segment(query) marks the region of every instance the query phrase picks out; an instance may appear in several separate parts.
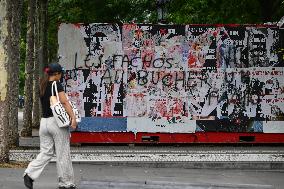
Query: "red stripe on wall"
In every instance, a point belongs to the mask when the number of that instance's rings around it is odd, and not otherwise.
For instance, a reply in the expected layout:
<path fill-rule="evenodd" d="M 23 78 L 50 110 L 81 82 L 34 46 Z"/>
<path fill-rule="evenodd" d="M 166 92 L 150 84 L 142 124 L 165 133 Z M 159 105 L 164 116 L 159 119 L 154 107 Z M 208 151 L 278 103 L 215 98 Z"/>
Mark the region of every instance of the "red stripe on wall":
<path fill-rule="evenodd" d="M 208 132 L 186 133 L 136 133 L 136 135 L 131 132 L 72 132 L 71 143 L 126 143 L 146 144 L 149 143 L 173 144 L 180 143 L 186 144 L 195 143 L 249 143 L 253 144 L 256 143 L 284 143 L 284 133 L 239 133 L 217 132 Z"/>

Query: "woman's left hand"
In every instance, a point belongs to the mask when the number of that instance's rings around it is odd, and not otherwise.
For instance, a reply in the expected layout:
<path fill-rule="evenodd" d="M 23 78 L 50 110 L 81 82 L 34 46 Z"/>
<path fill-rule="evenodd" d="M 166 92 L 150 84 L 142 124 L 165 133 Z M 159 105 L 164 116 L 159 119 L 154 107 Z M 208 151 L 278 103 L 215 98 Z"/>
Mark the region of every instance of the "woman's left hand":
<path fill-rule="evenodd" d="M 77 126 L 76 118 L 71 118 L 71 128 L 74 130 L 76 130 Z"/>

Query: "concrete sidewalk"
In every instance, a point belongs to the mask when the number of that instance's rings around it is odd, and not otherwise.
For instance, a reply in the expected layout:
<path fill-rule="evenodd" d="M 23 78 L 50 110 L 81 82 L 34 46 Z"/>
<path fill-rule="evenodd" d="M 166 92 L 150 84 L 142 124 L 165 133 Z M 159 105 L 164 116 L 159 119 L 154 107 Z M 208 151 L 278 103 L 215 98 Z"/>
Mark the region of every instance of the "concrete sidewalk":
<path fill-rule="evenodd" d="M 121 166 L 101 165 L 84 164 L 74 163 L 74 167 L 76 182 L 80 189 L 145 189 L 207 189 L 257 189 L 272 189 L 270 188 L 280 189 L 284 189 L 284 171 L 250 170 L 215 169 L 192 169 L 170 168 L 158 168 L 136 167 Z M 0 189 L 24 189 L 22 175 L 25 169 L 0 168 Z M 50 163 L 45 169 L 43 173 L 38 180 L 35 181 L 34 188 L 39 189 L 52 189 L 57 187 L 57 180 L 55 163 Z"/>

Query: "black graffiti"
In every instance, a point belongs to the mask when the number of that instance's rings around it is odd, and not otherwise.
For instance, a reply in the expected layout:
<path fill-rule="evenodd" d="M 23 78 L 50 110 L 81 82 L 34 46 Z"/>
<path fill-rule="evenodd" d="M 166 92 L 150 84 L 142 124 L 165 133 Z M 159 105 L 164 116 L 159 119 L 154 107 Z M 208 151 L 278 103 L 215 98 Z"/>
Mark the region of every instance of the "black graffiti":
<path fill-rule="evenodd" d="M 142 63 L 142 69 L 150 68 L 162 68 L 169 69 L 173 68 L 174 62 L 174 58 L 158 58 L 154 59 L 152 55 L 146 55 L 141 58 L 142 57 L 135 57 L 131 58 L 127 55 L 122 55 L 116 54 L 111 57 L 108 58 L 111 58 L 105 61 L 107 61 L 111 60 L 110 64 L 112 68 L 117 69 L 129 68 L 128 69 L 139 67 L 134 63 L 137 61 L 141 61 Z M 96 69 L 102 68 L 103 64 L 106 64 L 106 62 L 103 62 L 102 57 L 103 59 L 103 55 L 99 55 L 97 65 L 95 65 L 95 62 L 91 62 L 91 57 L 94 56 L 90 53 L 88 54 L 87 54 L 84 60 L 84 65 L 87 69 L 96 68 L 98 68 Z M 74 69 L 82 69 L 82 67 L 77 67 L 77 52 L 75 55 L 75 60 Z"/>
<path fill-rule="evenodd" d="M 150 84 L 156 85 L 160 83 L 165 87 L 172 87 L 176 90 L 183 88 L 187 91 L 190 91 L 195 88 L 200 87 L 205 84 L 211 88 L 212 86 L 208 81 L 209 75 L 201 72 L 192 70 L 193 71 L 173 71 L 169 72 L 161 71 L 155 71 L 139 70 L 135 72 L 130 71 L 126 72 L 125 70 L 117 70 L 107 69 L 103 71 L 100 81 L 101 85 L 113 83 L 114 84 L 118 84 L 124 81 L 124 78 L 129 78 L 124 82 L 128 82 L 135 79 L 138 85 L 143 86 Z M 92 72 L 96 73 L 99 71 L 94 70 Z"/>
<path fill-rule="evenodd" d="M 99 58 L 99 62 L 98 65 L 95 65 L 95 62 L 90 62 L 91 59 L 89 58 L 93 55 L 89 54 L 87 54 L 85 60 L 84 58 L 85 67 L 89 69 L 92 68 L 101 68 L 102 64 L 102 59 L 103 55 L 99 55 L 98 60 Z M 74 67 L 74 69 L 79 69 L 76 67 Z M 82 68 L 81 66 L 80 68 Z"/>
<path fill-rule="evenodd" d="M 104 83 L 110 84 L 111 83 L 119 84 L 119 83 L 123 82 L 123 78 L 127 77 L 124 75 L 126 74 L 124 70 L 114 70 L 106 69 L 103 74 L 101 78 L 101 84 Z"/>
<path fill-rule="evenodd" d="M 163 87 L 171 87 L 175 90 L 179 90 L 182 88 L 186 91 L 191 91 L 195 88 L 201 87 L 204 83 L 211 87 L 208 81 L 209 75 L 207 74 L 213 70 L 202 71 L 198 70 L 184 71 L 156 71 L 152 70 L 150 71 L 141 69 L 135 71 L 120 69 L 114 69 L 109 69 L 101 70 L 93 69 L 95 70 L 83 69 L 78 69 L 68 70 L 65 75 L 65 82 L 67 83 L 68 79 L 73 79 L 71 80 L 78 81 L 78 75 L 77 77 L 79 71 L 83 71 L 84 76 L 85 80 L 88 75 L 93 74 L 97 75 L 101 75 L 100 80 L 100 85 L 102 86 L 105 84 L 118 84 L 122 82 L 127 83 L 134 79 L 136 80 L 138 85 L 142 86 L 146 86 L 148 84 L 152 84 L 156 85 L 161 82 Z"/>
<path fill-rule="evenodd" d="M 181 82 L 182 82 L 182 87 L 184 87 L 186 82 L 186 75 L 185 71 L 173 72 L 168 73 L 153 71 L 139 70 L 137 73 L 137 80 L 139 85 L 143 86 L 148 84 L 149 83 L 154 84 L 158 84 L 160 80 L 161 81 L 163 85 L 168 87 L 173 86 L 177 89 L 178 83 Z"/>

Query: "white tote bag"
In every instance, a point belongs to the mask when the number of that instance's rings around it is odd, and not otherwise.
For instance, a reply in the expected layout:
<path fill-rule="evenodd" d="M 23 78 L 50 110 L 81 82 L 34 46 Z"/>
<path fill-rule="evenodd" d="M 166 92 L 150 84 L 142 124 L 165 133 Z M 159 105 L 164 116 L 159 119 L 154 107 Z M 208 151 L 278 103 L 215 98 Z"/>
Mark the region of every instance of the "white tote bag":
<path fill-rule="evenodd" d="M 55 80 L 52 84 L 52 92 L 51 90 L 52 95 L 50 98 L 50 107 L 54 116 L 59 127 L 68 127 L 70 124 L 70 119 L 68 114 L 63 106 L 59 100 L 59 97 L 56 82 Z M 78 110 L 73 102 L 70 102 L 68 98 L 67 97 L 68 101 L 69 102 L 76 117 L 76 121 L 79 122 L 81 121 L 81 117 Z M 55 90 L 55 96 L 54 93 L 54 88 Z"/>

